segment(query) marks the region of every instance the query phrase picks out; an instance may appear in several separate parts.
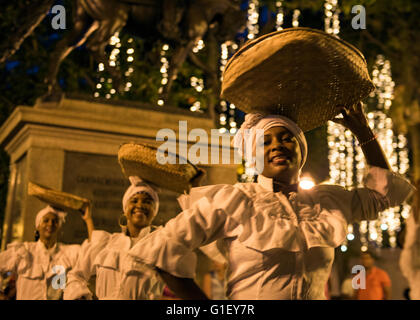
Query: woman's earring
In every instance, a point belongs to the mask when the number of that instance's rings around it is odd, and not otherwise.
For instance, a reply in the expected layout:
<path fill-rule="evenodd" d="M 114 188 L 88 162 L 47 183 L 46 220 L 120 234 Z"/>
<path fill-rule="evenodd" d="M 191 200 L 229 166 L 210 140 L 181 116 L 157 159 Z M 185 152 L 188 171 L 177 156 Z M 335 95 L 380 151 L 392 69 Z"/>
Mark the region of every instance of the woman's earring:
<path fill-rule="evenodd" d="M 125 214 L 121 214 L 121 216 L 119 218 L 119 226 L 122 228 L 127 227 L 128 222 L 127 219 L 126 215 Z"/>
<path fill-rule="evenodd" d="M 37 230 L 36 230 L 34 235 L 35 241 L 38 241 L 40 237 L 39 231 Z"/>

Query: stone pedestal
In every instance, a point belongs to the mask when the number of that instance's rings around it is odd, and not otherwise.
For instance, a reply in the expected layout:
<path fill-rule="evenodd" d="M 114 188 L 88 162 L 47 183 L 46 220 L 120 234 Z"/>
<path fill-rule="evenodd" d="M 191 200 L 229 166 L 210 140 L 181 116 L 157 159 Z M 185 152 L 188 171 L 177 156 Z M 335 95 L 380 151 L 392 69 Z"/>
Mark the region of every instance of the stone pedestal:
<path fill-rule="evenodd" d="M 27 185 L 29 181 L 91 199 L 93 203 L 92 213 L 96 228 L 114 232 L 119 231 L 118 219 L 122 212 L 121 198 L 128 185 L 128 181 L 123 175 L 117 160 L 117 154 L 120 144 L 127 142 L 145 142 L 159 146 L 163 142 L 156 142 L 156 133 L 163 128 L 168 128 L 177 133 L 180 119 L 188 122 L 188 131 L 195 128 L 205 129 L 209 136 L 213 124 L 208 116 L 168 107 L 161 107 L 127 103 L 113 103 L 64 98 L 58 103 L 39 104 L 34 107 L 18 106 L 0 129 L 0 143 L 10 156 L 10 176 L 5 221 L 2 238 L 2 249 L 11 241 L 32 241 L 35 229 L 34 223 L 35 215 L 45 204 L 33 197 L 27 195 Z M 83 221 L 77 214 L 69 214 L 59 240 L 66 243 L 80 243 L 88 236 Z M 236 183 L 236 165 L 198 165 L 206 170 L 208 175 L 203 184 Z M 179 194 L 166 190 L 162 190 L 160 212 L 154 223 L 161 225 L 181 211 L 175 199 Z M 188 141 L 188 146 L 194 145 L 195 141 Z M 226 143 L 222 148 L 230 148 Z"/>

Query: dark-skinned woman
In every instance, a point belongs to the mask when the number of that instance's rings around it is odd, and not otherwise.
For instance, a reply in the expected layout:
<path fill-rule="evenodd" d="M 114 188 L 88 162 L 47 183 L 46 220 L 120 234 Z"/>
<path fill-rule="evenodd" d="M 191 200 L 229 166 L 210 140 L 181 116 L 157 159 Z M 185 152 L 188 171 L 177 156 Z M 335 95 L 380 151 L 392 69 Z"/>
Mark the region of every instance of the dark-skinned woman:
<path fill-rule="evenodd" d="M 96 296 L 101 300 L 133 300 L 156 299 L 161 296 L 164 284 L 156 272 L 143 264 L 135 261 L 127 254 L 129 249 L 151 232 L 151 223 L 159 210 L 159 199 L 156 190 L 139 178 L 132 175 L 130 179 L 131 184 L 123 196 L 123 218 L 126 222 L 119 222 L 123 232 L 112 234 L 99 230 L 93 232 L 91 241 L 82 247 L 81 254 L 76 266 L 68 276 L 68 283 L 64 294 L 64 299 L 92 299 L 93 295 L 88 286 L 88 281 L 92 276 L 96 276 Z M 143 250 L 147 250 L 146 246 Z"/>
<path fill-rule="evenodd" d="M 57 242 L 57 238 L 62 225 L 65 221 L 66 213 L 50 206 L 48 206 L 38 212 L 35 221 L 36 231 L 35 242 L 12 243 L 8 245 L 7 250 L 0 253 L 0 273 L 12 272 L 16 274 L 17 278 L 16 285 L 16 300 L 57 300 L 62 299 L 65 282 L 65 274 L 75 266 L 81 247 L 80 245 L 67 245 Z M 90 212 L 90 208 L 88 205 L 82 217 L 86 224 L 89 236 L 93 233 L 93 223 Z"/>
<path fill-rule="evenodd" d="M 207 299 L 194 281 L 196 262 L 196 257 L 193 250 L 216 240 L 227 261 L 227 289 L 226 296 L 231 299 L 325 299 L 324 291 L 334 258 L 334 249 L 345 241 L 347 224 L 355 221 L 376 219 L 380 211 L 403 202 L 412 190 L 412 186 L 403 178 L 392 172 L 377 140 L 369 127 L 361 103 L 347 108 L 342 108 L 343 118 L 336 121 L 351 130 L 361 145 L 369 167 L 364 180 L 365 187 L 348 190 L 336 185 L 319 185 L 309 190 L 301 190 L 298 186 L 300 171 L 306 160 L 307 146 L 304 134 L 294 122 L 282 116 L 264 116 L 260 114 L 248 114 L 238 134 L 249 128 L 254 136 L 253 147 L 259 143 L 255 141 L 256 129 L 264 129 L 264 167 L 256 183 L 240 183 L 233 185 L 214 185 L 192 189 L 181 213 L 167 223 L 165 227 L 141 240 L 130 252 L 137 260 L 157 268 L 172 291 L 183 299 Z M 141 249 L 147 247 L 147 252 Z"/>

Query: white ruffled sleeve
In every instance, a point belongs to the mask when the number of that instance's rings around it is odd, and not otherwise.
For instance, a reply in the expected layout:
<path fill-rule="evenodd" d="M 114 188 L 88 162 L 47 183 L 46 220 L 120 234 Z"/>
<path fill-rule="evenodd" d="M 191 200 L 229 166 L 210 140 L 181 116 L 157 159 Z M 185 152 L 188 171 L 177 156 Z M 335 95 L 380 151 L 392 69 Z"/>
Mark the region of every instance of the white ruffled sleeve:
<path fill-rule="evenodd" d="M 397 206 L 403 203 L 415 188 L 402 176 L 382 168 L 372 166 L 368 170 L 364 178 L 364 188 L 356 188 L 351 191 L 336 185 L 320 185 L 316 187 L 317 193 L 322 206 L 327 207 L 331 212 L 340 211 L 349 223 L 365 220 L 374 220 L 378 217 L 378 213 L 388 208 Z"/>
<path fill-rule="evenodd" d="M 8 245 L 6 250 L 0 253 L 0 273 L 12 272 L 16 273 L 19 271 L 24 272 L 25 269 L 29 267 L 30 263 L 30 255 L 24 243 L 15 242 Z"/>
<path fill-rule="evenodd" d="M 414 219 L 412 215 L 410 215 L 406 222 L 406 233 L 404 245 L 400 257 L 400 268 L 404 276 L 409 282 L 411 286 L 419 287 L 419 283 L 415 283 L 415 280 L 420 281 L 420 224 L 416 224 Z"/>
<path fill-rule="evenodd" d="M 93 296 L 88 287 L 88 282 L 91 276 L 95 275 L 95 269 L 94 260 L 101 250 L 102 251 L 107 244 L 111 236 L 108 232 L 98 230 L 93 231 L 91 241 L 85 240 L 81 247 L 76 264 L 72 270 L 68 273 L 67 284 L 64 293 L 64 300 L 73 300 L 83 298 L 92 299 Z"/>
<path fill-rule="evenodd" d="M 190 194 L 181 198 L 180 203 L 184 210 L 176 217 L 172 219 L 162 228 L 153 232 L 136 244 L 128 253 L 148 266 L 157 267 L 175 276 L 183 278 L 194 278 L 196 266 L 196 256 L 193 250 L 223 237 L 227 231 L 237 226 L 242 216 L 247 212 L 247 197 L 238 189 L 231 185 L 215 185 L 190 189 Z"/>
<path fill-rule="evenodd" d="M 72 244 L 70 245 L 63 245 L 63 249 L 65 250 L 65 254 L 69 261 L 69 265 L 72 269 L 75 266 L 78 260 L 79 255 L 81 251 L 81 248 L 82 246 L 78 244 Z M 87 242 L 87 241 L 88 240 L 84 241 Z"/>

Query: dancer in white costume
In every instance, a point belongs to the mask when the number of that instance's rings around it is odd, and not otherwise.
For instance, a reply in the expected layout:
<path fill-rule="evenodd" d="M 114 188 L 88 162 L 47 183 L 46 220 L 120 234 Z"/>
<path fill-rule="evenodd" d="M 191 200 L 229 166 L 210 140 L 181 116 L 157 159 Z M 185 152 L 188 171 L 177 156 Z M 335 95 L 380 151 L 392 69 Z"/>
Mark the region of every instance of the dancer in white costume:
<path fill-rule="evenodd" d="M 137 177 L 130 177 L 131 184 L 125 193 L 123 199 L 123 209 L 124 213 L 122 217 L 127 223 L 120 223 L 123 229 L 121 233 L 110 233 L 97 230 L 93 232 L 90 242 L 84 244 L 77 265 L 68 275 L 68 282 L 64 295 L 64 299 L 89 299 L 93 296 L 88 287 L 88 282 L 91 276 L 96 276 L 96 296 L 101 300 L 111 299 L 116 300 L 133 300 L 156 299 L 161 296 L 164 284 L 157 273 L 152 269 L 133 260 L 128 254 L 128 250 L 135 244 L 151 232 L 151 223 L 159 210 L 159 200 L 157 192 L 150 186 Z M 149 250 L 145 246 L 142 250 Z"/>
<path fill-rule="evenodd" d="M 66 213 L 58 210 L 48 205 L 38 213 L 35 220 L 36 232 L 36 242 L 10 243 L 6 250 L 0 253 L 0 273 L 12 272 L 17 275 L 16 288 L 16 300 L 57 300 L 62 299 L 65 277 L 60 276 L 68 272 L 75 266 L 81 246 L 79 245 L 67 245 L 57 242 L 57 236 L 63 223 L 65 222 Z M 82 217 L 86 223 L 88 232 L 90 237 L 93 230 L 93 224 L 90 212 L 90 207 L 88 205 Z"/>
<path fill-rule="evenodd" d="M 404 276 L 408 281 L 410 289 L 410 300 L 420 300 L 420 198 L 417 194 L 416 201 L 412 206 L 411 214 L 406 222 L 406 234 L 402 252 L 400 258 L 400 268 Z M 420 184 L 420 180 L 416 182 L 417 192 L 419 192 Z"/>
<path fill-rule="evenodd" d="M 193 188 L 183 202 L 183 212 L 168 222 L 165 227 L 147 236 L 131 249 L 130 253 L 140 262 L 156 267 L 172 291 L 181 298 L 188 299 L 207 298 L 194 282 L 196 263 L 196 256 L 193 250 L 216 240 L 227 261 L 227 297 L 231 299 L 325 299 L 324 288 L 329 275 L 334 257 L 334 249 L 345 241 L 347 222 L 376 219 L 379 211 L 402 203 L 412 190 L 412 186 L 402 177 L 392 172 L 380 146 L 369 127 L 361 103 L 350 107 L 342 108 L 343 118 L 335 120 L 350 129 L 360 142 L 369 167 L 364 182 L 366 187 L 348 190 L 336 185 L 319 185 L 309 190 L 298 189 L 299 174 L 307 155 L 307 144 L 303 133 L 292 120 L 279 116 L 263 116 L 259 114 L 248 114 L 238 134 L 245 129 L 264 129 L 264 170 L 258 177 L 258 183 L 240 183 L 233 185 L 215 185 Z"/>

